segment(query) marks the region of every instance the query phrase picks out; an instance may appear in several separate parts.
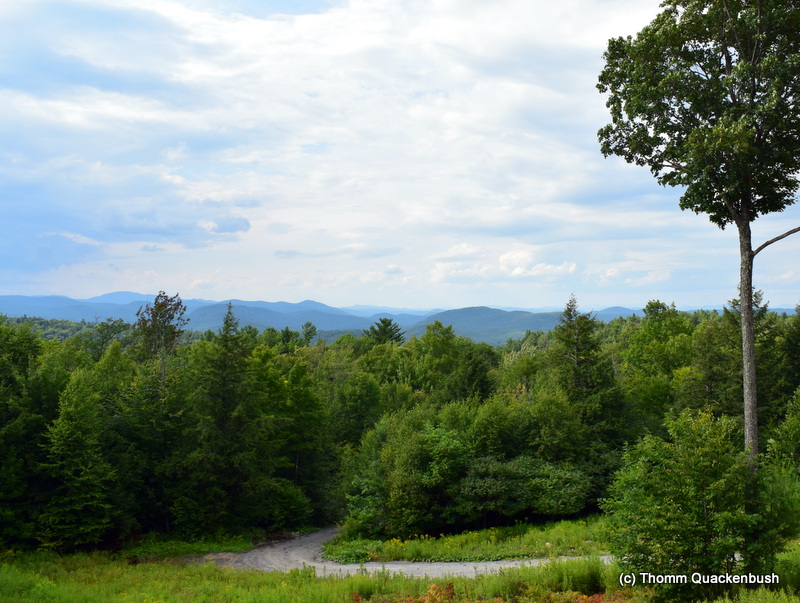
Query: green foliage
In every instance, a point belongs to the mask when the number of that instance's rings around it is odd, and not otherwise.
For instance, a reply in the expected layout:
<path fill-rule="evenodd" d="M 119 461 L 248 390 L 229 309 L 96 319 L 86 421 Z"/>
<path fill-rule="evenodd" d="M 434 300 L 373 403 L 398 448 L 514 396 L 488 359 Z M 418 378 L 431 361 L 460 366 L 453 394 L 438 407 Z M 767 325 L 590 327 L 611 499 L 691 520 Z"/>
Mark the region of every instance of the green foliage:
<path fill-rule="evenodd" d="M 739 325 L 732 325 L 729 320 L 714 317 L 697 325 L 692 335 L 692 365 L 675 370 L 674 377 L 675 403 L 678 408 L 692 408 L 698 410 L 704 408 L 712 408 L 715 412 L 735 416 L 741 415 L 742 386 L 741 379 L 741 349 Z"/>
<path fill-rule="evenodd" d="M 26 380 L 32 371 L 36 360 L 40 353 L 42 343 L 40 339 L 30 328 L 28 324 L 17 327 L 6 326 L 0 322 L 0 391 L 4 395 L 19 395 L 23 393 Z"/>
<path fill-rule="evenodd" d="M 153 304 L 147 304 L 136 312 L 137 320 L 133 327 L 135 341 L 142 357 L 158 358 L 163 366 L 166 362 L 166 358 L 174 352 L 180 337 L 188 321 L 184 316 L 186 308 L 179 296 L 168 297 L 164 291 L 160 291 L 154 300 Z"/>
<path fill-rule="evenodd" d="M 691 337 L 693 328 L 687 315 L 677 311 L 674 305 L 668 306 L 658 301 L 650 301 L 644 309 L 645 317 L 630 339 L 625 355 L 626 364 L 648 375 L 660 375 L 671 376 L 674 371 L 691 363 Z"/>
<path fill-rule="evenodd" d="M 127 323 L 121 318 L 116 319 L 108 318 L 104 321 L 97 321 L 88 328 L 77 334 L 75 338 L 91 355 L 96 362 L 113 341 L 121 342 L 126 339 L 125 335 L 130 335 L 131 325 Z"/>
<path fill-rule="evenodd" d="M 433 537 L 422 535 L 404 540 L 394 539 L 384 541 L 367 539 L 349 539 L 342 534 L 333 541 L 324 545 L 323 550 L 326 558 L 340 563 L 360 563 L 371 561 L 470 562 L 510 559 L 543 558 L 600 554 L 605 552 L 601 538 L 602 522 L 595 516 L 586 521 L 563 521 L 541 525 L 517 524 L 511 526 Z"/>
<path fill-rule="evenodd" d="M 379 319 L 376 323 L 363 331 L 363 336 L 369 338 L 376 344 L 395 343 L 399 345 L 403 343 L 405 339 L 401 327 L 390 318 L 383 317 Z"/>
<path fill-rule="evenodd" d="M 517 517 L 525 513 L 546 516 L 565 516 L 580 512 L 585 506 L 590 485 L 588 477 L 579 471 L 528 457 L 518 456 L 512 460 L 504 462 L 488 457 L 474 459 L 470 464 L 467 474 L 461 481 L 461 489 L 458 499 L 459 510 L 465 518 L 474 519 L 491 514 L 507 517 Z"/>
<path fill-rule="evenodd" d="M 331 432 L 336 442 L 345 443 L 356 445 L 364 431 L 372 427 L 382 415 L 380 385 L 373 375 L 358 370 L 337 385 L 334 391 L 334 399 L 331 405 Z"/>
<path fill-rule="evenodd" d="M 676 575 L 733 573 L 745 568 L 772 568 L 775 554 L 797 530 L 798 483 L 796 477 L 772 467 L 759 469 L 758 502 L 755 514 L 745 509 L 745 490 L 751 478 L 744 452 L 740 452 L 738 444 L 739 430 L 735 421 L 727 417 L 716 419 L 709 413 L 693 414 L 687 411 L 666 423 L 671 441 L 648 435 L 624 454 L 624 467 L 616 475 L 603 506 L 608 514 L 608 542 L 611 550 L 627 570 L 666 575 Z M 714 586 L 702 587 L 695 585 L 663 585 L 670 597 L 697 596 L 700 588 L 705 596 L 720 593 Z M 745 555 L 742 563 L 737 559 L 740 552 Z"/>
<path fill-rule="evenodd" d="M 749 534 L 743 552 L 743 561 L 748 570 L 764 574 L 774 572 L 776 565 L 777 555 L 786 548 L 788 543 L 800 534 L 800 479 L 794 466 L 770 459 L 764 462 L 756 474 L 754 488 L 756 495 L 749 518 L 751 522 Z"/>
<path fill-rule="evenodd" d="M 592 394 L 605 378 L 597 361 L 600 347 L 598 332 L 598 324 L 595 318 L 589 314 L 578 313 L 578 305 L 575 297 L 571 296 L 552 334 L 555 341 L 552 351 L 564 361 L 559 364 L 564 386 L 576 397 L 585 398 Z"/>
<path fill-rule="evenodd" d="M 90 374 L 84 371 L 77 371 L 72 377 L 61 399 L 58 418 L 48 427 L 46 449 L 48 460 L 43 466 L 54 481 L 54 492 L 39 519 L 41 526 L 39 537 L 45 547 L 66 550 L 98 544 L 112 528 L 111 490 L 116 476 L 101 447 L 101 438 L 105 426 L 101 408 L 100 396 Z"/>
<path fill-rule="evenodd" d="M 5 324 L 12 326 L 30 325 L 31 329 L 44 339 L 62 341 L 76 336 L 81 337 L 89 336 L 89 334 L 92 330 L 92 326 L 84 321 L 77 322 L 63 319 L 48 319 L 24 315 L 21 317 L 4 317 Z"/>
<path fill-rule="evenodd" d="M 368 539 L 372 544 L 352 545 L 352 556 L 377 555 L 376 538 L 396 537 L 391 554 L 423 555 L 430 543 L 439 540 L 438 558 L 545 555 L 551 550 L 582 551 L 577 541 L 550 532 L 544 541 L 530 541 L 532 532 L 501 537 L 512 523 L 575 515 L 593 509 L 618 465 L 624 443 L 649 431 L 667 436 L 661 421 L 685 408 L 709 408 L 715 417 L 740 413 L 737 305 L 723 314 L 684 314 L 660 302 L 650 302 L 643 317 L 605 325 L 579 311 L 571 298 L 556 332 L 530 334 L 523 343 L 499 350 L 456 336 L 451 327 L 433 323 L 424 335 L 402 344 L 351 337 L 308 345 L 300 333 L 240 326 L 231 310 L 221 329 L 198 338 L 177 337 L 156 353 L 144 353 L 144 332 L 134 333 L 131 346 L 120 325 L 108 321 L 86 335 L 62 341 L 45 341 L 29 327 L 0 324 L 0 440 L 4 455 L 0 470 L 0 543 L 4 548 L 43 545 L 60 549 L 117 546 L 151 532 L 197 542 L 211 535 L 280 532 L 303 524 L 341 521 L 345 537 Z M 790 386 L 797 318 L 774 315 L 764 304 L 757 309 L 759 360 L 771 385 L 762 403 L 772 443 L 756 487 L 762 498 L 747 515 L 746 562 L 766 568 L 794 526 L 794 474 L 780 464 L 800 460 L 800 414 Z M 485 540 L 469 553 L 469 542 L 425 536 L 494 526 L 495 545 Z M 498 578 L 498 591 L 524 593 Z"/>
<path fill-rule="evenodd" d="M 172 506 L 178 527 L 187 534 L 199 534 L 216 528 L 239 529 L 249 526 L 280 529 L 306 521 L 309 513 L 308 500 L 295 484 L 276 475 L 277 469 L 290 463 L 281 453 L 281 421 L 279 416 L 289 380 L 271 367 L 271 355 L 265 351 L 253 357 L 253 342 L 246 334 L 239 331 L 238 324 L 229 306 L 223 325 L 211 341 L 198 343 L 193 350 L 194 388 L 189 397 L 189 416 L 182 459 L 176 463 L 180 490 Z"/>
<path fill-rule="evenodd" d="M 713 223 L 723 226 L 739 220 L 752 221 L 762 214 L 781 210 L 794 202 L 800 161 L 800 145 L 796 133 L 800 127 L 800 115 L 792 106 L 800 91 L 800 82 L 796 75 L 800 66 L 800 17 L 793 2 L 786 0 L 721 2 L 717 1 L 693 2 L 670 0 L 663 4 L 663 11 L 635 37 L 610 39 L 598 85 L 601 92 L 608 92 L 612 123 L 599 131 L 603 154 L 621 155 L 627 162 L 649 166 L 661 184 L 686 186 L 680 207 L 708 214 Z"/>
<path fill-rule="evenodd" d="M 574 445 L 568 456 L 579 458 L 579 448 L 585 443 L 571 440 L 573 423 L 567 420 L 542 441 L 544 448 L 553 443 L 551 454 L 525 455 L 525 449 L 533 453 L 548 425 L 537 425 L 537 419 L 545 423 L 553 418 L 545 409 L 527 401 L 510 404 L 501 398 L 478 406 L 467 403 L 451 404 L 443 407 L 419 406 L 410 411 L 384 417 L 364 438 L 360 449 L 346 464 L 344 474 L 348 504 L 345 532 L 349 537 L 386 535 L 400 537 L 443 530 L 453 531 L 465 525 L 510 522 L 517 518 L 536 516 L 567 516 L 585 509 L 592 485 L 591 477 L 582 467 L 551 456 L 567 448 L 566 440 Z"/>
<path fill-rule="evenodd" d="M 786 463 L 800 468 L 800 388 L 798 388 L 789 404 L 783 422 L 773 431 L 773 436 L 768 442 L 768 454 L 779 462 Z"/>
<path fill-rule="evenodd" d="M 447 584 L 433 583 L 427 578 L 409 578 L 386 572 L 376 574 L 320 578 L 311 567 L 286 573 L 243 571 L 217 567 L 209 563 L 198 565 L 181 562 L 144 562 L 131 564 L 126 560 L 98 554 L 60 557 L 40 554 L 19 556 L 10 563 L 0 564 L 0 599 L 10 601 L 103 602 L 121 600 L 176 602 L 221 600 L 260 603 L 340 603 L 344 601 L 406 602 L 459 601 L 463 603 L 482 601 L 530 603 L 541 601 L 581 601 L 583 596 L 604 592 L 610 570 L 597 559 L 558 562 L 536 567 L 519 568 L 472 578 L 447 578 Z M 605 598 L 599 593 L 592 601 L 643 601 L 641 598 Z"/>
<path fill-rule="evenodd" d="M 55 414 L 55 410 L 39 407 L 35 396 L 31 391 L 31 383 L 36 373 L 36 366 L 43 347 L 40 339 L 27 325 L 9 326 L 0 322 L 0 447 L 2 458 L 0 465 L 0 548 L 6 542 L 24 541 L 29 542 L 33 539 L 35 510 L 31 508 L 30 501 L 38 496 L 42 487 L 39 463 L 43 458 L 39 445 L 43 438 L 47 418 Z"/>
<path fill-rule="evenodd" d="M 302 325 L 302 330 L 301 337 L 302 341 L 306 346 L 310 345 L 317 335 L 317 328 L 312 322 L 308 321 Z"/>
<path fill-rule="evenodd" d="M 386 533 L 395 536 L 405 536 L 439 530 L 447 525 L 445 515 L 452 502 L 458 478 L 463 472 L 471 455 L 471 447 L 464 434 L 437 424 L 438 412 L 433 407 L 418 407 L 407 413 L 398 415 L 393 423 L 393 428 L 380 452 L 380 461 L 386 468 Z"/>

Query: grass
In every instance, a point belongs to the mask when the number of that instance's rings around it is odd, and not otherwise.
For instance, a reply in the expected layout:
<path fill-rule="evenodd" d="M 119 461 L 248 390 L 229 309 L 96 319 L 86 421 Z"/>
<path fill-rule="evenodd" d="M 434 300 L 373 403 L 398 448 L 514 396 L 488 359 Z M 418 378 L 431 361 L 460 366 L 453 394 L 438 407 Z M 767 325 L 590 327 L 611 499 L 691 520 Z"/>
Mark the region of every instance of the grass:
<path fill-rule="evenodd" d="M 312 568 L 288 573 L 234 570 L 209 564 L 195 565 L 175 560 L 151 561 L 133 564 L 127 559 L 107 553 L 78 554 L 65 556 L 42 552 L 15 554 L 8 552 L 0 556 L 0 602 L 85 603 L 105 602 L 168 603 L 190 601 L 206 602 L 323 603 L 343 602 L 348 603 L 490 603 L 610 603 L 614 602 L 645 603 L 653 600 L 652 592 L 640 589 L 621 590 L 618 585 L 618 568 L 604 564 L 597 558 L 553 562 L 542 566 L 515 569 L 476 578 L 449 578 L 437 581 L 380 573 L 373 576 L 359 575 L 342 578 L 317 578 Z M 742 590 L 732 598 L 720 599 L 718 603 L 781 603 L 798 600 L 793 590 L 771 591 L 761 589 L 753 591 Z M 796 563 L 800 548 L 781 556 L 780 581 L 795 580 L 800 572 Z M 788 569 L 794 577 L 784 574 Z"/>
<path fill-rule="evenodd" d="M 602 518 L 594 517 L 584 521 L 562 521 L 539 526 L 523 524 L 502 528 L 494 528 L 435 538 L 425 535 L 407 540 L 392 539 L 387 541 L 371 540 L 348 540 L 339 538 L 323 546 L 324 556 L 329 560 L 344 563 L 360 563 L 370 561 L 393 561 L 398 560 L 421 561 L 486 561 L 507 559 L 548 558 L 563 556 L 582 556 L 605 553 L 605 548 L 599 535 L 602 525 Z"/>
<path fill-rule="evenodd" d="M 0 551 L 0 603 L 35 602 L 50 603 L 95 602 L 166 603 L 190 601 L 206 602 L 325 603 L 541 603 L 644 603 L 653 601 L 653 592 L 639 588 L 622 590 L 619 585 L 619 569 L 613 564 L 607 565 L 594 555 L 584 559 L 556 560 L 541 566 L 510 569 L 476 578 L 448 578 L 436 581 L 423 578 L 409 578 L 384 572 L 374 575 L 317 578 L 313 568 L 285 573 L 223 568 L 210 564 L 196 565 L 184 557 L 164 558 L 169 551 L 180 551 L 179 555 L 250 549 L 249 538 L 215 538 L 186 542 L 164 541 L 155 537 L 148 537 L 118 553 L 92 553 L 65 555 L 41 551 L 20 553 Z M 800 547 L 800 543 L 780 556 L 776 570 L 780 577 L 780 591 L 741 589 L 716 603 L 786 603 L 799 600 L 795 593 L 800 592 Z M 520 544 L 531 530 L 518 526 L 507 531 L 491 530 L 463 535 L 467 542 L 487 540 L 499 546 L 505 541 Z M 529 537 L 535 542 L 546 535 L 590 533 L 599 527 L 591 521 L 585 525 L 561 526 L 554 524 L 535 530 L 539 534 Z"/>
<path fill-rule="evenodd" d="M 153 560 L 180 557 L 190 555 L 202 555 L 215 552 L 223 552 L 239 553 L 251 550 L 256 546 L 269 541 L 260 533 L 233 536 L 223 535 L 201 537 L 191 540 L 175 540 L 156 533 L 151 533 L 134 542 L 129 542 L 124 545 L 119 554 L 124 557 L 136 561 Z"/>
<path fill-rule="evenodd" d="M 516 569 L 472 579 L 452 578 L 434 582 L 428 579 L 402 577 L 384 572 L 374 576 L 360 575 L 338 578 L 316 578 L 313 568 L 285 573 L 235 570 L 206 564 L 196 565 L 163 560 L 132 564 L 127 560 L 104 553 L 80 554 L 61 556 L 51 553 L 36 552 L 17 555 L 6 554 L 0 566 L 0 602 L 106 602 L 166 603 L 190 601 L 207 602 L 224 601 L 278 603 L 388 602 L 393 601 L 428 603 L 493 601 L 525 603 L 536 601 L 580 601 L 606 589 L 606 584 L 614 584 L 614 573 L 598 559 L 555 562 L 542 567 Z M 609 591 L 609 595 L 597 595 L 592 601 L 646 601 L 639 594 Z M 561 593 L 556 599 L 550 596 L 555 592 Z"/>

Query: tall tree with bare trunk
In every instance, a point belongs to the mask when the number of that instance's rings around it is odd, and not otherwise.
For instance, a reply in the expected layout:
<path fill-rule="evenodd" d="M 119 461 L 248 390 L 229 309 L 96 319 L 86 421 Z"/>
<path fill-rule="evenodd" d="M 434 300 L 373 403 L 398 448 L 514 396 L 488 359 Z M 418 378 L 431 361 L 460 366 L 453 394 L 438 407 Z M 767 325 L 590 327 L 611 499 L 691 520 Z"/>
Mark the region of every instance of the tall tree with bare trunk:
<path fill-rule="evenodd" d="M 610 39 L 605 56 L 606 65 L 599 77 L 598 90 L 607 94 L 612 121 L 597 133 L 604 156 L 621 155 L 627 162 L 649 167 L 660 184 L 685 187 L 679 207 L 706 214 L 720 229 L 733 224 L 738 232 L 740 256 L 740 292 L 743 366 L 745 445 L 753 465 L 758 451 L 758 437 L 753 299 L 753 262 L 758 252 L 800 230 L 798 226 L 753 248 L 751 223 L 761 215 L 784 210 L 796 201 L 800 161 L 800 4 L 797 0 L 665 0 L 660 14 L 635 37 Z"/>

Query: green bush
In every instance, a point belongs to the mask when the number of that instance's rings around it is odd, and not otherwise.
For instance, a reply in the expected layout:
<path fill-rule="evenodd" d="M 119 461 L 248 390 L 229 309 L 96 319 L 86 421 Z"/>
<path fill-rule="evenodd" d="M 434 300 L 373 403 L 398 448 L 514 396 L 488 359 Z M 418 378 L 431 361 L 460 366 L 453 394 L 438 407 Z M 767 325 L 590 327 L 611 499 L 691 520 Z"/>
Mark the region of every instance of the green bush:
<path fill-rule="evenodd" d="M 519 456 L 506 462 L 490 457 L 477 458 L 471 462 L 466 476 L 461 480 L 458 508 L 465 518 L 473 520 L 492 513 L 512 518 L 527 513 L 552 516 L 560 516 L 574 514 L 582 510 L 585 506 L 590 484 L 588 476 L 571 468 L 524 456 Z"/>
<path fill-rule="evenodd" d="M 585 556 L 605 553 L 604 545 L 599 539 L 602 523 L 601 518 L 589 518 L 588 521 L 562 521 L 544 525 L 519 524 L 512 526 L 467 532 L 435 538 L 423 534 L 406 540 L 394 539 L 385 541 L 350 538 L 342 532 L 333 541 L 323 545 L 324 555 L 328 559 L 342 563 L 359 563 L 367 561 L 387 561 L 462 562 L 533 558 L 554 558 L 560 556 Z"/>
<path fill-rule="evenodd" d="M 794 508 L 798 493 L 797 479 L 791 474 L 768 464 L 759 469 L 757 480 L 752 480 L 745 453 L 741 451 L 741 433 L 734 419 L 727 417 L 716 419 L 708 412 L 696 414 L 686 411 L 666 422 L 670 441 L 648 435 L 624 454 L 624 466 L 617 474 L 602 505 L 608 514 L 606 535 L 611 552 L 616 555 L 625 571 L 646 572 L 657 575 L 725 574 L 773 568 L 776 553 L 797 528 L 797 513 L 787 518 L 786 511 Z M 659 590 L 672 599 L 720 596 L 722 588 L 715 585 L 702 586 L 689 583 L 682 585 L 661 585 Z M 754 497 L 753 511 L 745 508 L 745 498 L 749 491 Z"/>

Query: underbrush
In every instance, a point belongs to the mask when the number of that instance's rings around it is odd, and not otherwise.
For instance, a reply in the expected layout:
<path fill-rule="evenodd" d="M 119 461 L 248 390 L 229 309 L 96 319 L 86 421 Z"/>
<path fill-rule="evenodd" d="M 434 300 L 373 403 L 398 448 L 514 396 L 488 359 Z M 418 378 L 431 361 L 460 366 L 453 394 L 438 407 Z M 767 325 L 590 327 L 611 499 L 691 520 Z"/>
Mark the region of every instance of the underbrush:
<path fill-rule="evenodd" d="M 262 530 L 255 530 L 245 533 L 232 535 L 222 532 L 215 534 L 186 539 L 177 538 L 173 536 L 155 533 L 149 533 L 135 540 L 129 540 L 118 550 L 117 555 L 136 561 L 155 560 L 180 557 L 191 555 L 202 555 L 221 552 L 238 553 L 246 552 L 256 547 L 288 539 L 312 532 L 318 528 L 308 527 L 289 533 L 268 533 Z"/>
<path fill-rule="evenodd" d="M 800 542 L 796 542 L 793 547 L 779 555 L 775 570 L 780 579 L 779 590 L 772 590 L 761 588 L 753 590 L 741 589 L 733 598 L 729 597 L 718 599 L 716 603 L 786 603 L 798 601 L 800 592 Z"/>
<path fill-rule="evenodd" d="M 407 540 L 394 539 L 386 541 L 358 539 L 350 541 L 340 537 L 323 546 L 323 555 L 329 560 L 344 563 L 361 563 L 369 561 L 394 561 L 398 560 L 419 561 L 488 561 L 508 559 L 543 558 L 553 558 L 561 556 L 582 556 L 605 553 L 604 547 L 599 534 L 602 522 L 601 518 L 595 517 L 584 521 L 562 521 L 539 526 L 520 524 L 514 526 L 462 533 L 457 535 L 434 537 L 423 535 Z"/>
<path fill-rule="evenodd" d="M 123 557 L 140 561 L 179 557 L 189 555 L 202 555 L 214 552 L 223 552 L 239 553 L 251 550 L 256 546 L 266 541 L 265 535 L 258 533 L 231 536 L 223 534 L 183 540 L 170 538 L 160 534 L 150 533 L 135 541 L 128 542 L 120 549 L 119 554 Z"/>
<path fill-rule="evenodd" d="M 141 560 L 127 554 L 91 553 L 64 555 L 43 551 L 19 553 L 0 551 L 0 603 L 19 603 L 33 601 L 45 603 L 100 602 L 174 603 L 186 601 L 222 601 L 280 603 L 564 603 L 645 603 L 657 600 L 650 589 L 620 589 L 619 568 L 613 564 L 606 565 L 598 558 L 558 560 L 539 566 L 509 569 L 475 578 L 408 578 L 384 571 L 373 575 L 317 578 L 313 568 L 285 573 L 223 568 L 210 564 L 195 565 L 184 559 Z M 716 603 L 786 603 L 796 601 L 800 586 L 800 545 L 780 555 L 776 571 L 780 577 L 780 591 L 741 589 Z M 160 543 L 155 549 L 164 552 L 169 543 Z M 223 548 L 213 552 L 232 549 L 229 539 Z M 185 544 L 173 543 L 174 549 L 182 549 Z M 189 544 L 211 546 L 209 541 Z"/>

